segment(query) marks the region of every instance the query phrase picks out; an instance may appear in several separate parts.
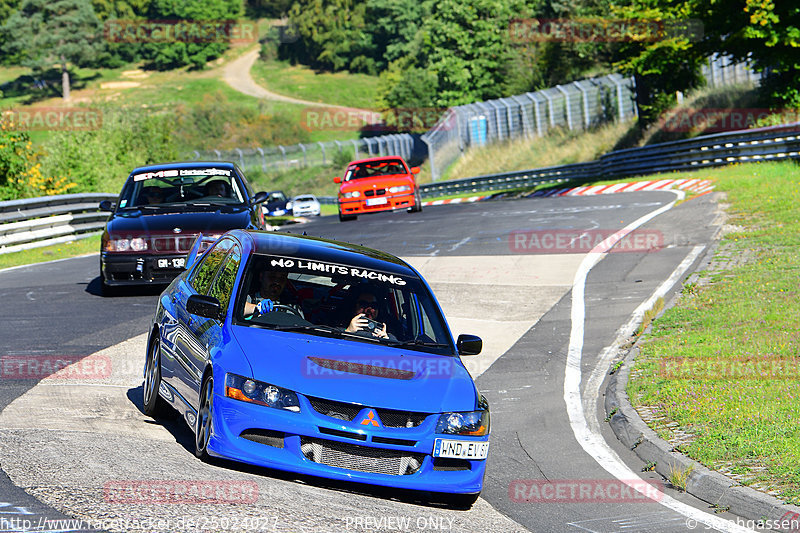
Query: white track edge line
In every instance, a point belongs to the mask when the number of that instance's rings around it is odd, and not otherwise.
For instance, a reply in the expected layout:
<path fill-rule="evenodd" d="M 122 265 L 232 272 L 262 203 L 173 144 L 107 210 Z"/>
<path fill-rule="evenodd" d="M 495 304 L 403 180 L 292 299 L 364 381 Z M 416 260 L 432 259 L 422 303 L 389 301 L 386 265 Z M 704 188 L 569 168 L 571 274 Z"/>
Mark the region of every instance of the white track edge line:
<path fill-rule="evenodd" d="M 593 267 L 603 258 L 605 254 L 594 250 L 607 250 L 627 234 L 674 206 L 679 198 L 684 196 L 683 191 L 669 191 L 676 194 L 676 200 L 657 209 L 635 221 L 597 245 L 582 261 L 575 275 L 572 292 L 571 325 L 569 348 L 565 367 L 564 396 L 571 427 L 578 443 L 599 465 L 616 478 L 649 498 L 642 484 L 643 480 L 624 463 L 599 433 L 591 430 L 587 423 L 580 390 L 581 376 L 581 362 L 583 346 L 585 319 L 585 303 L 584 299 L 586 278 Z M 719 531 L 741 533 L 752 531 L 730 521 L 709 514 L 683 503 L 657 490 L 658 503 L 686 517 L 688 526 L 691 522 L 703 524 Z"/>

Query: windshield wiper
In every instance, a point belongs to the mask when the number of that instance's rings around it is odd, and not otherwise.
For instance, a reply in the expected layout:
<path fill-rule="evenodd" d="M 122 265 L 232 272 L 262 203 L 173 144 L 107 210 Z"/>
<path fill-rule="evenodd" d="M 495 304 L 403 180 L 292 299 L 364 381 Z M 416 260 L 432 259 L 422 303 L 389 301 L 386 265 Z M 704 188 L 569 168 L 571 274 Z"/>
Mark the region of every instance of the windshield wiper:
<path fill-rule="evenodd" d="M 184 203 L 184 205 L 201 206 L 217 206 L 238 207 L 244 205 L 240 203 L 217 202 L 209 201 L 189 201 Z"/>
<path fill-rule="evenodd" d="M 449 345 L 443 343 L 439 343 L 430 341 L 426 341 L 418 339 L 407 341 L 394 341 L 390 344 L 393 346 L 413 346 L 436 347 L 448 347 Z"/>
<path fill-rule="evenodd" d="M 318 331 L 328 333 L 333 333 L 339 335 L 343 333 L 339 328 L 325 325 L 305 324 L 296 324 L 292 325 L 269 325 L 268 328 L 280 331 Z"/>

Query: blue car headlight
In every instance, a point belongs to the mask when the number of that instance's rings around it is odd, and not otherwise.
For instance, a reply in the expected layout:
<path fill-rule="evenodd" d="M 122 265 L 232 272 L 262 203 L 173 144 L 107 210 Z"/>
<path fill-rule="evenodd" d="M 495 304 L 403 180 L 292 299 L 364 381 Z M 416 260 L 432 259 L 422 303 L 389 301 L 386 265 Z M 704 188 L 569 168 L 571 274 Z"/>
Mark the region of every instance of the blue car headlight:
<path fill-rule="evenodd" d="M 437 434 L 470 435 L 468 436 L 484 436 L 489 433 L 490 419 L 488 410 L 465 412 L 456 412 L 444 413 L 440 415 L 435 430 Z"/>
<path fill-rule="evenodd" d="M 234 374 L 227 373 L 225 383 L 225 395 L 230 398 L 260 405 L 296 412 L 300 411 L 298 398 L 295 392 L 266 383 L 258 381 Z"/>

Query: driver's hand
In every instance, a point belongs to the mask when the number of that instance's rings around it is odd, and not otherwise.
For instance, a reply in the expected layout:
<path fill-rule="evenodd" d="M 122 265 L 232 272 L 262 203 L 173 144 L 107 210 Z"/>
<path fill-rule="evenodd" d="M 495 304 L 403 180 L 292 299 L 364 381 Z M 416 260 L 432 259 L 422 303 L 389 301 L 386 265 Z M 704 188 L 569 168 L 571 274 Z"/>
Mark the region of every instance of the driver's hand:
<path fill-rule="evenodd" d="M 260 301 L 256 306 L 254 315 L 262 315 L 273 311 L 274 307 L 274 302 L 270 299 L 267 298 Z"/>
<path fill-rule="evenodd" d="M 351 333 L 356 332 L 367 327 L 367 320 L 365 314 L 362 313 L 355 316 L 350 322 L 346 330 L 346 331 Z"/>

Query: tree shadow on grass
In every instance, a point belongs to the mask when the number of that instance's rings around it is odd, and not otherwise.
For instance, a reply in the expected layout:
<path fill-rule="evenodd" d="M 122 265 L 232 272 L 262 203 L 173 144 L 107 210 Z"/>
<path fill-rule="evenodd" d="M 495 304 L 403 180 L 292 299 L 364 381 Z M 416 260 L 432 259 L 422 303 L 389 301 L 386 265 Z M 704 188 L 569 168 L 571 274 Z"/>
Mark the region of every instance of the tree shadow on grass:
<path fill-rule="evenodd" d="M 25 98 L 21 101 L 21 105 L 32 105 L 48 99 L 62 97 L 62 80 L 60 68 L 52 68 L 42 72 L 20 75 L 15 79 L 0 85 L 0 90 L 5 98 Z M 82 76 L 71 71 L 70 76 L 70 85 L 71 91 L 85 89 L 89 82 L 99 78 L 100 74 L 96 72 L 88 75 Z"/>

